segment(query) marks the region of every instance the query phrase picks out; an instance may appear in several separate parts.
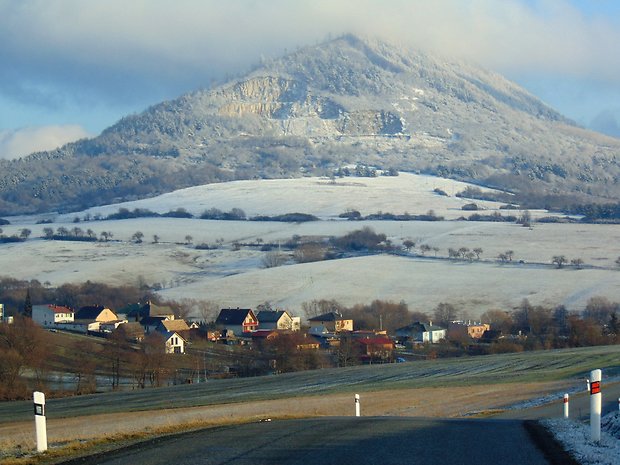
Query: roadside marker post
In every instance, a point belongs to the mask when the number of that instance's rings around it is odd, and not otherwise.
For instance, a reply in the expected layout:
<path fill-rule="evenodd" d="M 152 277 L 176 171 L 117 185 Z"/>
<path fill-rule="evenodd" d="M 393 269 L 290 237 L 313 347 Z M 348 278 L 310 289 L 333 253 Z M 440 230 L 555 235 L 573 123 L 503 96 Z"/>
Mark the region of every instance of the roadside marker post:
<path fill-rule="evenodd" d="M 46 420 L 45 411 L 45 396 L 43 392 L 35 391 L 33 395 L 35 422 L 37 452 L 46 452 L 48 447 L 47 442 Z"/>
<path fill-rule="evenodd" d="M 592 441 L 600 442 L 601 434 L 601 424 L 602 402 L 601 383 L 602 373 L 600 369 L 591 370 L 590 379 L 590 415 L 591 437 Z"/>
<path fill-rule="evenodd" d="M 359 394 L 355 394 L 355 416 L 360 418 L 361 414 L 360 402 L 360 398 Z"/>
<path fill-rule="evenodd" d="M 566 393 L 563 398 L 563 406 L 564 418 L 567 419 L 569 418 L 569 395 L 570 394 Z"/>

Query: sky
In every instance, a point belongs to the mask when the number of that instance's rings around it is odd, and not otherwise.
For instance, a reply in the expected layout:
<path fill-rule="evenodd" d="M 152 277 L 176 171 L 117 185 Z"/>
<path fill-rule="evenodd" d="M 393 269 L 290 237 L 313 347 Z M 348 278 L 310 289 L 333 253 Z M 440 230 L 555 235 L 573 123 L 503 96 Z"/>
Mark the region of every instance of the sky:
<path fill-rule="evenodd" d="M 402 43 L 427 52 L 470 61 L 508 77 L 578 124 L 620 137 L 620 2 L 614 0 L 162 0 L 0 0 L 0 158 L 16 158 L 37 150 L 52 149 L 69 141 L 96 135 L 126 115 L 140 112 L 149 106 L 216 83 L 247 70 L 263 58 L 276 56 L 350 32 Z"/>

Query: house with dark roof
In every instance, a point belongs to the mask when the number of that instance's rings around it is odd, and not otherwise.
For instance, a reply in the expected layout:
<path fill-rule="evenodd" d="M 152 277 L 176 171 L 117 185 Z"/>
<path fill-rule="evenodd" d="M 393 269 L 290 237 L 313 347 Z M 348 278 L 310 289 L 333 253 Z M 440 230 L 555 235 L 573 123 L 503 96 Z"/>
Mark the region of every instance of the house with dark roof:
<path fill-rule="evenodd" d="M 283 330 L 298 331 L 300 328 L 300 322 L 298 317 L 292 317 L 287 310 L 263 310 L 258 313 L 257 317 L 259 324 L 259 329 L 274 330 Z"/>
<path fill-rule="evenodd" d="M 251 309 L 231 308 L 221 309 L 221 310 L 215 322 L 216 329 L 232 331 L 236 337 L 247 336 L 253 331 L 257 330 L 259 325 L 257 317 Z"/>
<path fill-rule="evenodd" d="M 79 309 L 74 315 L 74 321 L 70 323 L 65 323 L 62 325 L 63 329 L 84 333 L 93 332 L 100 332 L 102 324 L 106 328 L 110 329 L 113 325 L 114 328 L 127 320 L 121 319 L 110 309 L 100 305 L 95 306 L 86 306 Z"/>
<path fill-rule="evenodd" d="M 327 331 L 336 333 L 344 331 L 353 331 L 353 320 L 344 318 L 340 313 L 334 311 L 308 319 L 309 320 L 311 327 L 325 327 Z"/>
<path fill-rule="evenodd" d="M 159 318 L 160 320 L 167 319 L 174 319 L 175 311 L 169 306 L 162 306 L 154 304 L 149 301 L 145 304 L 133 304 L 129 305 L 123 309 L 127 316 L 128 320 L 136 321 L 140 321 L 144 318 Z"/>
<path fill-rule="evenodd" d="M 407 342 L 415 344 L 428 343 L 438 343 L 441 339 L 445 339 L 446 335 L 446 329 L 432 324 L 432 322 L 427 323 L 421 322 L 416 322 L 396 330 L 396 337 L 401 341 L 406 343 Z"/>

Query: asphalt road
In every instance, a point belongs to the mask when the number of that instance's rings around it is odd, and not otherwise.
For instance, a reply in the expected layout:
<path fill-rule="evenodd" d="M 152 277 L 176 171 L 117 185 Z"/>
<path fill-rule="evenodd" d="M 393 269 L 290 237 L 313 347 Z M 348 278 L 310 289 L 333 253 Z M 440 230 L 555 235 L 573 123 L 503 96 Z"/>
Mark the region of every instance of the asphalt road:
<path fill-rule="evenodd" d="M 508 410 L 493 417 L 507 419 L 530 419 L 561 418 L 563 415 L 563 394 L 558 394 L 558 400 L 538 407 Z M 589 419 L 590 413 L 590 398 L 589 394 L 586 390 L 586 384 L 584 380 L 584 390 L 578 393 L 569 394 L 569 417 L 572 419 L 585 421 Z M 602 391 L 602 416 L 618 410 L 618 400 L 620 397 L 620 382 L 606 383 L 604 380 L 601 387 Z"/>
<path fill-rule="evenodd" d="M 420 463 L 449 465 L 464 464 L 486 465 L 549 464 L 544 456 L 532 442 L 521 421 L 505 420 L 443 420 L 396 417 L 332 417 L 319 419 L 260 422 L 236 426 L 220 427 L 151 441 L 126 449 L 69 463 L 89 465 L 148 465 L 210 465 L 214 464 L 255 465 L 294 465 L 366 464 L 397 465 Z"/>

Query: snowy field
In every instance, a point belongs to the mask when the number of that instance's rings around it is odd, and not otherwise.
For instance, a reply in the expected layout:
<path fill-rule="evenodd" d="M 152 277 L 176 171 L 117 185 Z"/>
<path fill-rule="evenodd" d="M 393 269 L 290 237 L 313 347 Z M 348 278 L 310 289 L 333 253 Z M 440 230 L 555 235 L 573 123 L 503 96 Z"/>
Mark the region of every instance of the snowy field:
<path fill-rule="evenodd" d="M 172 299 L 191 298 L 215 301 L 222 306 L 254 306 L 266 301 L 299 314 L 301 303 L 315 299 L 336 299 L 347 305 L 381 299 L 407 302 L 411 309 L 430 311 L 441 301 L 456 304 L 471 319 L 489 309 L 512 309 L 526 297 L 532 303 L 554 306 L 562 303 L 572 309 L 582 309 L 590 297 L 601 296 L 620 302 L 620 270 L 614 262 L 620 254 L 620 225 L 536 224 L 531 229 L 508 223 L 471 222 L 454 220 L 438 222 L 346 221 L 336 217 L 347 209 L 358 209 L 365 215 L 376 211 L 419 214 L 432 210 L 447 218 L 457 218 L 464 213 L 459 207 L 472 201 L 451 196 L 467 185 L 441 178 L 403 174 L 397 177 L 337 179 L 335 185 L 328 179 L 313 178 L 265 181 L 243 181 L 190 188 L 146 200 L 103 207 L 66 215 L 45 215 L 53 224 L 36 224 L 42 217 L 8 217 L 12 224 L 2 227 L 6 235 L 18 234 L 23 227 L 33 231 L 26 243 L 0 244 L 0 274 L 54 285 L 90 280 L 117 284 L 145 282 L 162 286 L 161 296 Z M 291 258 L 284 266 L 266 269 L 261 265 L 266 253 L 258 247 L 233 248 L 233 242 L 282 244 L 294 236 L 338 236 L 367 225 L 399 245 L 407 238 L 416 242 L 415 256 L 368 256 L 295 265 Z M 181 208 L 197 215 L 212 207 L 226 211 L 239 207 L 249 214 L 312 213 L 324 220 L 300 224 L 289 223 L 157 218 L 72 223 L 75 216 L 115 213 L 120 208 L 146 208 L 162 213 Z M 103 231 L 113 233 L 112 241 L 92 243 L 41 240 L 44 227 L 90 230 L 99 236 Z M 480 261 L 470 263 L 447 260 L 448 248 L 483 248 Z M 580 258 L 584 263 L 583 269 L 556 269 L 550 264 L 554 255 L 565 255 L 567 259 Z M 512 264 L 499 264 L 495 257 L 509 249 L 515 252 Z M 205 243 L 213 246 L 218 242 L 217 250 L 196 250 L 193 245 Z M 421 243 L 439 249 L 419 257 Z M 131 236 L 139 230 L 144 235 L 142 244 L 131 243 Z M 496 203 L 475 201 L 490 212 L 499 207 Z M 449 196 L 433 194 L 435 187 L 444 190 Z M 192 236 L 192 245 L 184 244 L 187 235 Z M 533 216 L 543 216 L 546 212 L 533 212 Z"/>

